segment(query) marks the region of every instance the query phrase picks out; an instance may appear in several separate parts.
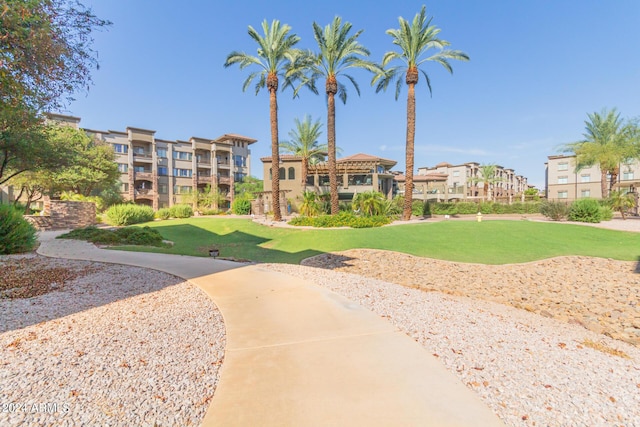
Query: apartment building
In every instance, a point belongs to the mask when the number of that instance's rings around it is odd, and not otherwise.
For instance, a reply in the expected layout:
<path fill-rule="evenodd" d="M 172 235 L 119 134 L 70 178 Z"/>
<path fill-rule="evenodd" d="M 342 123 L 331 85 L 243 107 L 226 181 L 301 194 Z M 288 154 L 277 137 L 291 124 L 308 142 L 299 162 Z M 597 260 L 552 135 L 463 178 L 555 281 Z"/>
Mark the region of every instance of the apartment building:
<path fill-rule="evenodd" d="M 433 167 L 420 167 L 413 180 L 420 179 L 424 176 L 446 175 L 446 183 L 443 189 L 445 196 L 438 198 L 453 199 L 469 199 L 490 198 L 494 200 L 512 201 L 515 196 L 520 195 L 528 188 L 527 178 L 521 175 L 517 175 L 513 169 L 496 165 L 493 181 L 489 186 L 488 194 L 484 194 L 484 186 L 481 165 L 476 162 L 471 162 L 455 165 L 446 162 L 442 162 Z"/>
<path fill-rule="evenodd" d="M 552 200 L 564 200 L 570 202 L 580 198 L 602 198 L 601 184 L 602 180 L 602 173 L 598 165 L 576 170 L 576 157 L 571 155 L 551 155 L 545 165 L 545 187 L 547 199 Z M 632 192 L 637 192 L 640 185 L 640 159 L 620 164 L 617 182 L 613 184 L 613 188 L 622 188 Z M 605 176 L 608 187 L 612 176 Z"/>
<path fill-rule="evenodd" d="M 225 203 L 217 208 L 228 208 L 234 197 L 234 182 L 240 181 L 251 172 L 251 151 L 249 146 L 257 141 L 245 136 L 234 134 L 225 134 L 215 139 L 192 137 L 185 141 L 179 140 L 173 141 L 156 138 L 154 130 L 127 127 L 125 131 L 83 129 L 86 133 L 107 143 L 113 147 L 120 174 L 120 192 L 124 199 L 152 207 L 156 210 L 186 201 L 185 194 L 203 190 L 207 185 L 219 189 L 226 197 Z M 79 128 L 80 118 L 50 113 L 49 119 Z"/>

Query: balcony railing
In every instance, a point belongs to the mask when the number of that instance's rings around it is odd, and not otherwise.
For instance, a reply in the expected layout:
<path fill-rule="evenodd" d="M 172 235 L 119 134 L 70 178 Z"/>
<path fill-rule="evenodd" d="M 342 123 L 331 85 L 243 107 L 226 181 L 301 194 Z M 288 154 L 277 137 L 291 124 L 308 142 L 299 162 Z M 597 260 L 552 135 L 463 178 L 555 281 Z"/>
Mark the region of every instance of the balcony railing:
<path fill-rule="evenodd" d="M 156 194 L 154 190 L 150 189 L 135 189 L 135 197 L 140 198 L 152 198 Z"/>
<path fill-rule="evenodd" d="M 222 177 L 218 178 L 218 183 L 221 184 L 230 184 L 231 182 L 231 178 L 229 177 Z"/>
<path fill-rule="evenodd" d="M 200 184 L 210 184 L 211 182 L 211 177 L 209 176 L 198 176 L 197 179 L 197 183 Z"/>
<path fill-rule="evenodd" d="M 152 178 L 152 173 L 150 172 L 135 172 L 134 177 L 135 180 L 142 180 L 146 179 L 147 180 L 151 180 Z"/>

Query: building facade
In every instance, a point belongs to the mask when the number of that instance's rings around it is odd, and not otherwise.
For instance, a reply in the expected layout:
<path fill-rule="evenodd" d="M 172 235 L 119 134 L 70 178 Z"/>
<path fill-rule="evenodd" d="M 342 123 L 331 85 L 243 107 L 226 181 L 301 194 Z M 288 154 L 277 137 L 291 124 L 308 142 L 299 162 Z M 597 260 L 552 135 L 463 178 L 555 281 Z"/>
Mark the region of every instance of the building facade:
<path fill-rule="evenodd" d="M 154 130 L 127 127 L 125 131 L 82 129 L 89 135 L 111 145 L 115 153 L 115 158 L 120 174 L 120 192 L 124 199 L 139 204 L 151 206 L 155 210 L 190 200 L 185 195 L 198 191 L 202 191 L 208 186 L 219 190 L 226 195 L 224 204 L 215 208 L 229 208 L 234 196 L 234 182 L 239 181 L 250 174 L 251 162 L 251 151 L 249 146 L 257 141 L 245 136 L 233 134 L 225 134 L 215 139 L 193 137 L 185 141 L 180 140 L 172 141 L 156 138 Z M 50 114 L 49 119 L 80 129 L 78 117 Z"/>
<path fill-rule="evenodd" d="M 598 165 L 576 171 L 576 157 L 569 155 L 551 155 L 545 165 L 545 188 L 547 200 L 564 200 L 569 202 L 582 198 L 602 198 L 602 172 Z M 626 189 L 631 192 L 637 193 L 640 186 L 640 159 L 626 163 L 622 163 L 618 166 L 620 171 L 616 181 L 612 187 Z M 611 176 L 606 176 L 607 187 L 611 186 Z"/>
<path fill-rule="evenodd" d="M 529 187 L 527 178 L 521 175 L 517 175 L 513 169 L 503 167 L 499 165 L 495 165 L 495 173 L 489 186 L 488 194 L 484 194 L 484 186 L 481 165 L 475 162 L 470 162 L 458 165 L 442 162 L 433 167 L 420 167 L 414 178 L 423 176 L 436 175 L 446 175 L 445 194 L 437 198 L 450 200 L 461 199 L 486 199 L 511 201 L 517 196 L 521 196 Z"/>
<path fill-rule="evenodd" d="M 366 154 L 361 153 L 336 160 L 336 165 L 338 172 L 338 192 L 340 200 L 352 201 L 354 194 L 373 190 L 381 192 L 389 198 L 393 198 L 394 188 L 394 175 L 390 170 L 398 162 Z M 302 182 L 302 157 L 283 154 L 280 158 L 279 176 L 280 190 L 287 193 L 286 197 L 292 199 L 300 199 L 305 191 L 312 191 L 319 193 L 329 193 L 329 174 L 327 161 L 308 166 L 306 182 Z M 264 176 L 264 192 L 270 192 L 272 183 L 272 162 L 271 157 L 262 157 Z"/>

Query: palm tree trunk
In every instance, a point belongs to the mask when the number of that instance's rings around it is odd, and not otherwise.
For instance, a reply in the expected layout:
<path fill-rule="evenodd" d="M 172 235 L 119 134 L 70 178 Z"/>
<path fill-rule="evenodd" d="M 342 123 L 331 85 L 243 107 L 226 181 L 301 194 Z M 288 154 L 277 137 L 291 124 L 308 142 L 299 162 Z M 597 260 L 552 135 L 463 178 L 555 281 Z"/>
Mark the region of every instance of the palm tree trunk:
<path fill-rule="evenodd" d="M 604 199 L 608 197 L 607 186 L 607 181 L 606 183 L 607 175 L 607 171 L 601 168 L 601 197 Z M 576 197 L 577 199 L 577 195 L 576 193 Z"/>
<path fill-rule="evenodd" d="M 415 84 L 411 82 L 408 86 L 407 109 L 406 151 L 405 191 L 403 214 L 403 220 L 407 220 L 411 219 L 413 198 L 413 180 L 414 158 L 415 124 L 416 115 L 415 104 Z"/>
<path fill-rule="evenodd" d="M 334 215 L 339 212 L 339 206 L 337 180 L 336 152 L 335 131 L 335 93 L 327 90 L 328 117 L 327 115 L 328 157 L 329 181 L 330 186 L 331 208 L 331 214 Z"/>
<path fill-rule="evenodd" d="M 306 191 L 306 184 L 308 173 L 308 165 L 309 161 L 308 158 L 304 157 L 302 159 L 301 172 L 302 188 L 303 192 Z"/>
<path fill-rule="evenodd" d="M 279 178 L 279 151 L 278 128 L 277 105 L 277 86 L 274 88 L 271 87 L 269 91 L 270 95 L 270 123 L 271 131 L 272 161 L 272 188 L 274 221 L 281 221 Z"/>

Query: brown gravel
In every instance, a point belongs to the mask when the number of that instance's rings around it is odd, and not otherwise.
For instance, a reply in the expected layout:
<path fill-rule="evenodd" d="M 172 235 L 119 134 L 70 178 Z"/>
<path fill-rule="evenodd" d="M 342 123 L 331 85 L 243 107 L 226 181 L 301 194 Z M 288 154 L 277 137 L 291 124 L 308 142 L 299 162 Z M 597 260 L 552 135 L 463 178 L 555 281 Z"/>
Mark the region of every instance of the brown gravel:
<path fill-rule="evenodd" d="M 303 265 L 328 269 L 360 275 L 427 291 L 434 291 L 496 302 L 539 314 L 543 316 L 581 325 L 588 329 L 635 345 L 640 347 L 640 265 L 636 262 L 629 262 L 579 256 L 561 257 L 523 264 L 501 265 L 487 265 L 450 262 L 419 257 L 388 251 L 359 249 L 323 254 L 303 261 Z"/>

